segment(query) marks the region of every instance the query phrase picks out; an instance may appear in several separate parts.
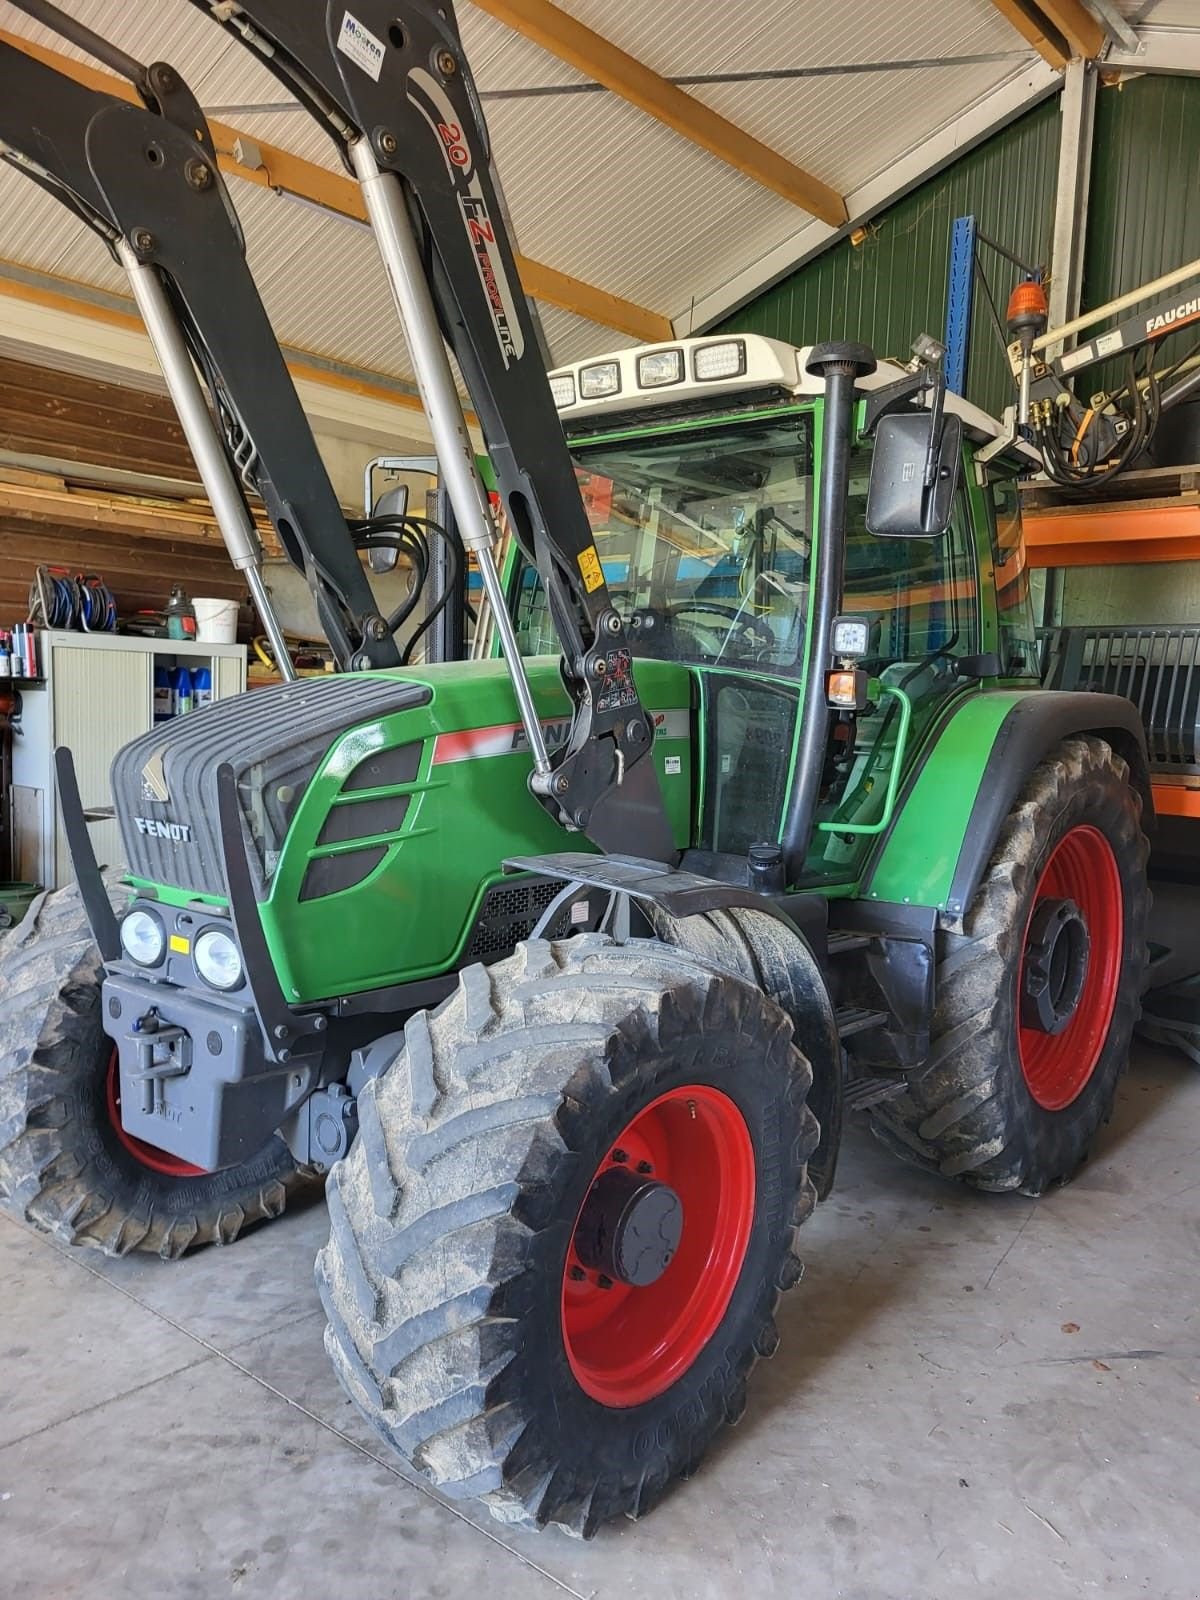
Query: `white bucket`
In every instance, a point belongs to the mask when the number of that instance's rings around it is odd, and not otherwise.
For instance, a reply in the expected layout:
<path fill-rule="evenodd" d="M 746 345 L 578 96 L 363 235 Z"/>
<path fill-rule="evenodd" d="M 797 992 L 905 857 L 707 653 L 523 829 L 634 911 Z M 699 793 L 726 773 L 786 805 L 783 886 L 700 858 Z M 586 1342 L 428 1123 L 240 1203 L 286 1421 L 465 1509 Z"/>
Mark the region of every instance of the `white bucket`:
<path fill-rule="evenodd" d="M 224 599 L 196 597 L 193 602 L 196 617 L 198 642 L 229 644 L 236 642 L 238 613 L 237 601 Z"/>

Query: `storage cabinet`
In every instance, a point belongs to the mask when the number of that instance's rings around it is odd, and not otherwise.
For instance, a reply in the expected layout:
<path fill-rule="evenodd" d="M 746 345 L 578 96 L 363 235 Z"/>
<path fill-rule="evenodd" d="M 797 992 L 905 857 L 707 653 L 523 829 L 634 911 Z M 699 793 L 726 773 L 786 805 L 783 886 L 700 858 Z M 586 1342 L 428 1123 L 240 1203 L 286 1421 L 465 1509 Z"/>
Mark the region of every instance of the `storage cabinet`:
<path fill-rule="evenodd" d="M 21 713 L 14 726 L 12 815 L 14 876 L 58 888 L 72 881 L 71 864 L 57 806 L 53 753 L 60 744 L 72 749 L 84 809 L 111 807 L 109 768 L 118 749 L 153 726 L 153 691 L 155 667 L 209 668 L 215 701 L 246 691 L 246 652 L 243 646 L 47 631 L 39 637 L 43 683 L 20 683 Z M 90 832 L 101 863 L 121 861 L 121 840 L 115 819 L 93 821 Z"/>

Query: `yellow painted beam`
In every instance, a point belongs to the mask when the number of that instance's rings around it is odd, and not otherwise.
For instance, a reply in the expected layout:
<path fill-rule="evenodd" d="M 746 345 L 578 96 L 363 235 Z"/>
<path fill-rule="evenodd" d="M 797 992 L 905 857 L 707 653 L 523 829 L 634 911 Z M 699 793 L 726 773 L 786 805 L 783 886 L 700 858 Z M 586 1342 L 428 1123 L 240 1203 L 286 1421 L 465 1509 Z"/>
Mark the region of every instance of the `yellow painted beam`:
<path fill-rule="evenodd" d="M 547 0 L 474 0 L 481 9 L 750 178 L 781 195 L 805 211 L 836 227 L 849 220 L 845 202 L 840 194 L 728 120 Z"/>
<path fill-rule="evenodd" d="M 367 220 L 359 186 L 349 178 L 217 120 L 208 121 L 223 174 L 303 198 L 323 208 L 361 223 Z M 625 334 L 641 342 L 659 342 L 673 337 L 670 318 L 519 254 L 515 257 L 522 285 L 531 297 Z M 137 93 L 128 82 L 0 28 L 0 39 L 87 87 L 139 105 Z M 252 166 L 239 157 L 238 149 L 253 144 L 262 164 Z"/>
<path fill-rule="evenodd" d="M 1067 41 L 1075 55 L 1088 59 L 1094 59 L 1103 47 L 1107 35 L 1103 26 L 1085 7 L 1080 0 L 1037 0 L 1038 7 L 1048 20 Z"/>
<path fill-rule="evenodd" d="M 1072 57 L 1094 58 L 1102 48 L 1106 37 L 1105 29 L 1078 0 L 992 0 L 993 4 L 1050 66 L 1056 69 L 1062 69 Z"/>

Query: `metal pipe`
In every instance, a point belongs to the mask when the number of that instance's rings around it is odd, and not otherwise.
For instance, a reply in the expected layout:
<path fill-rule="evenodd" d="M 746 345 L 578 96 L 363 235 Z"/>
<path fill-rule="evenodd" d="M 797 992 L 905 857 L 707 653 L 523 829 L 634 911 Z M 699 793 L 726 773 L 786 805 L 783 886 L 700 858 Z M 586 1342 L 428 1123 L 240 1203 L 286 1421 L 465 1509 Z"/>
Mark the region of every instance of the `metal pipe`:
<path fill-rule="evenodd" d="M 398 177 L 380 169 L 366 136 L 357 138 L 348 148 L 404 331 L 442 476 L 465 547 L 475 555 L 538 774 L 548 777 L 552 768 L 538 713 L 524 668 L 494 554 L 494 530 L 486 493 L 476 466 L 475 455 L 419 250 Z"/>
<path fill-rule="evenodd" d="M 828 737 L 830 713 L 826 677 L 831 661 L 832 631 L 843 588 L 852 414 L 856 377 L 875 368 L 875 360 L 864 346 L 832 345 L 817 349 L 818 362 L 809 361 L 809 371 L 824 371 L 825 394 L 818 509 L 816 564 L 811 588 L 812 630 L 793 781 L 782 837 L 785 880 L 790 887 L 799 880 L 811 840 Z"/>
<path fill-rule="evenodd" d="M 1194 276 L 1200 275 L 1200 258 L 1093 310 L 1060 327 L 1052 328 L 1034 340 L 1031 348 L 1036 353 L 1089 326 Z"/>
<path fill-rule="evenodd" d="M 15 9 L 23 12 L 112 69 L 116 73 L 137 85 L 145 73 L 142 63 L 78 20 L 64 12 L 48 0 L 12 0 Z"/>
<path fill-rule="evenodd" d="M 130 280 L 132 291 L 232 563 L 245 577 L 283 679 L 294 680 L 296 673 L 262 578 L 260 541 L 223 448 L 173 308 L 157 270 L 139 259 L 125 240 L 119 240 L 115 250 Z"/>

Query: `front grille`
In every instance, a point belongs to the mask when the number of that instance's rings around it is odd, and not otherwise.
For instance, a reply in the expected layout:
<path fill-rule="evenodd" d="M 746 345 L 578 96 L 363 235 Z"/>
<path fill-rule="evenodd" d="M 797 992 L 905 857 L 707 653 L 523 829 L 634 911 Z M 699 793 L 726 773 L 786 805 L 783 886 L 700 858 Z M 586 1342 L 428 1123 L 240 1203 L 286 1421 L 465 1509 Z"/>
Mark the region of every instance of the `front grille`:
<path fill-rule="evenodd" d="M 466 952 L 466 961 L 482 960 L 508 954 L 517 943 L 529 936 L 540 917 L 563 886 L 561 880 L 529 880 L 508 885 L 495 885 L 486 895 Z M 550 938 L 564 938 L 572 929 L 570 906 L 563 906 L 545 935 Z"/>
<path fill-rule="evenodd" d="M 250 692 L 159 725 L 119 751 L 112 765 L 112 791 L 130 873 L 197 893 L 225 893 L 217 798 L 217 770 L 227 762 L 235 773 L 246 829 L 255 846 L 260 872 L 269 878 L 275 853 L 309 782 L 335 737 L 349 727 L 428 702 L 431 692 L 425 685 L 401 679 L 349 675 L 310 680 Z M 152 828 L 161 823 L 185 825 L 188 837 L 160 837 Z M 169 798 L 157 798 L 155 779 L 160 772 Z M 151 825 L 150 833 L 138 827 L 138 818 Z"/>
<path fill-rule="evenodd" d="M 1186 774 L 1200 772 L 1200 626 L 1148 626 L 1108 627 L 1072 625 L 1040 630 L 1044 686 L 1049 688 L 1100 691 L 1124 696 L 1133 702 L 1144 725 L 1151 768 L 1158 773 Z"/>

